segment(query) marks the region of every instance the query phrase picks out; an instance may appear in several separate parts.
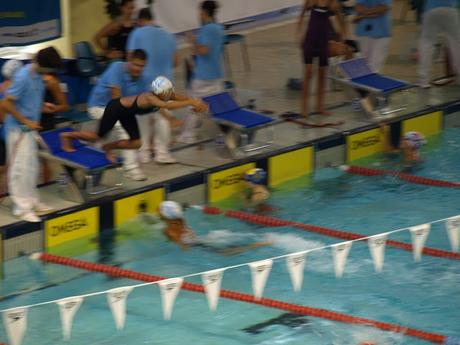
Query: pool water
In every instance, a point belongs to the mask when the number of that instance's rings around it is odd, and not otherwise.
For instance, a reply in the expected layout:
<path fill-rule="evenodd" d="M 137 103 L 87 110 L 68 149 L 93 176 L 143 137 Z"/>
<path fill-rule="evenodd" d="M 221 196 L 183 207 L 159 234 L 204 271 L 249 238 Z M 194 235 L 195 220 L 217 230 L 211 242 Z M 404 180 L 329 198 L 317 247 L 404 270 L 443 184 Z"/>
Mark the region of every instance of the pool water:
<path fill-rule="evenodd" d="M 252 344 L 355 345 L 362 341 L 370 340 L 378 344 L 425 344 L 422 340 L 360 326 L 346 324 L 305 316 L 296 316 L 277 310 L 230 300 L 220 299 L 217 311 L 210 312 L 204 295 L 181 290 L 176 300 L 171 321 L 163 320 L 159 288 L 154 285 L 134 289 L 128 297 L 125 329 L 117 332 L 104 294 L 85 299 L 74 319 L 71 339 L 65 344 L 204 344 L 241 345 Z M 275 260 L 263 296 L 300 305 L 316 307 L 460 338 L 460 266 L 458 261 L 426 256 L 418 263 L 413 262 L 412 253 L 389 247 L 385 250 L 385 265 L 382 273 L 375 274 L 367 243 L 353 243 L 342 279 L 335 278 L 331 250 L 327 248 L 307 254 L 303 287 L 300 292 L 293 292 L 285 260 Z M 369 235 L 420 224 L 460 214 L 460 201 L 457 189 L 422 186 L 401 181 L 393 177 L 367 177 L 350 175 L 331 168 L 316 171 L 314 175 L 293 180 L 274 189 L 270 203 L 273 209 L 270 216 Z M 179 276 L 258 260 L 335 243 L 343 241 L 288 227 L 268 228 L 221 216 L 205 215 L 197 209 L 187 209 L 186 220 L 204 240 L 217 246 L 258 241 L 269 241 L 273 244 L 232 256 L 224 256 L 205 248 L 191 248 L 185 251 L 163 240 L 154 227 L 140 220 L 132 222 L 129 228 L 136 236 L 105 235 L 103 251 L 81 255 L 81 259 L 117 264 L 127 269 L 169 277 Z M 100 274 L 18 258 L 5 263 L 5 279 L 0 283 L 1 309 L 94 292 L 138 283 L 127 279 L 113 279 Z M 460 182 L 460 161 L 456 159 L 460 145 L 460 130 L 453 129 L 444 131 L 422 150 L 425 160 L 417 175 Z M 27 330 L 23 344 L 44 345 L 64 343 L 57 305 L 52 304 L 29 309 Z M 225 271 L 221 288 L 252 293 L 250 272 L 247 266 Z M 451 250 L 443 222 L 432 226 L 426 245 L 445 250 Z M 366 162 L 370 167 L 390 168 L 394 163 L 383 156 Z M 409 231 L 392 234 L 389 239 L 410 243 Z M 232 198 L 217 206 L 240 209 L 237 198 Z M 5 329 L 0 326 L 0 341 L 6 341 Z M 201 284 L 200 277 L 191 277 L 189 281 Z"/>

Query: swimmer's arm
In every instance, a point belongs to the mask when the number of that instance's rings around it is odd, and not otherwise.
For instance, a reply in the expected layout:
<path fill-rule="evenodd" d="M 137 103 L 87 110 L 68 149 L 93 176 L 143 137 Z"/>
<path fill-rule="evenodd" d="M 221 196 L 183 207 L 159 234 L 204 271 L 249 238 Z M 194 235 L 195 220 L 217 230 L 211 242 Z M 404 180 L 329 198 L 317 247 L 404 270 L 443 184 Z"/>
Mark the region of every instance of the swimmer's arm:
<path fill-rule="evenodd" d="M 299 19 L 297 25 L 297 34 L 300 35 L 304 25 L 304 20 L 305 14 L 311 6 L 310 5 L 310 0 L 305 0 L 304 3 L 304 5 L 301 12 L 299 16 Z"/>
<path fill-rule="evenodd" d="M 177 100 L 178 95 L 174 95 L 174 100 L 166 102 L 163 101 L 152 93 L 147 94 L 148 102 L 153 106 L 154 106 L 171 110 L 182 108 L 189 106 L 193 107 L 194 111 L 199 112 L 207 112 L 208 108 L 207 104 L 198 99 L 189 98 L 184 96 L 185 97 Z"/>

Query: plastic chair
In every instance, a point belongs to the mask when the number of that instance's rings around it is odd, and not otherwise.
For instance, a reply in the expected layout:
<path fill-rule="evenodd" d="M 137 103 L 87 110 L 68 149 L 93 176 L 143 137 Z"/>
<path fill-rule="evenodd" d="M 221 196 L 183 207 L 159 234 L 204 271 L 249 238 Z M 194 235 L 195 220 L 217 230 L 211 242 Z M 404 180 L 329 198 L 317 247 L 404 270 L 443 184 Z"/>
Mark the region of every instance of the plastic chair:
<path fill-rule="evenodd" d="M 98 75 L 102 72 L 102 67 L 89 42 L 87 41 L 81 41 L 74 44 L 74 48 L 76 61 L 76 65 L 78 73 L 82 76 L 87 77 L 94 77 Z"/>

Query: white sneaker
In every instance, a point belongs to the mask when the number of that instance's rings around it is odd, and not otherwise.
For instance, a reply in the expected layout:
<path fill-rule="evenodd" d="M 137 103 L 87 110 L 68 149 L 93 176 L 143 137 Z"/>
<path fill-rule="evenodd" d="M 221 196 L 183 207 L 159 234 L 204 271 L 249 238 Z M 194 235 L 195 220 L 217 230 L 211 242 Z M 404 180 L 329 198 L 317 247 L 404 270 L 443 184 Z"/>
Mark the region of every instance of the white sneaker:
<path fill-rule="evenodd" d="M 177 163 L 177 160 L 170 155 L 163 155 L 156 157 L 155 158 L 155 162 L 161 164 L 172 164 Z"/>
<path fill-rule="evenodd" d="M 143 181 L 147 179 L 147 178 L 144 174 L 138 167 L 125 171 L 125 176 L 135 181 Z"/>
<path fill-rule="evenodd" d="M 34 208 L 35 212 L 40 213 L 44 213 L 49 212 L 54 210 L 54 208 L 46 204 L 39 202 L 34 206 Z"/>
<path fill-rule="evenodd" d="M 41 222 L 41 219 L 32 211 L 29 211 L 25 212 L 20 215 L 20 219 L 27 222 Z"/>
<path fill-rule="evenodd" d="M 144 164 L 147 164 L 151 162 L 151 153 L 149 152 L 145 152 L 147 153 L 140 153 L 139 156 L 139 161 Z"/>

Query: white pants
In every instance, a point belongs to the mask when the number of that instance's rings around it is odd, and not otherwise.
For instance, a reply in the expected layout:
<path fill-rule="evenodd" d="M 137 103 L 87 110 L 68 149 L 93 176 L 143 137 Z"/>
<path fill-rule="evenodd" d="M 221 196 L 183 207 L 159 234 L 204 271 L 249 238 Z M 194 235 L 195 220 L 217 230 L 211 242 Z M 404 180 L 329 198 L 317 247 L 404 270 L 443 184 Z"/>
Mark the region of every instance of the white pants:
<path fill-rule="evenodd" d="M 215 80 L 197 80 L 192 80 L 190 93 L 192 97 L 197 98 L 201 98 L 224 91 L 224 84 L 221 79 Z M 200 119 L 198 115 L 194 112 L 190 112 L 185 119 L 184 126 L 181 135 L 180 134 L 181 141 L 194 140 L 197 136 L 197 128 L 199 127 Z"/>
<path fill-rule="evenodd" d="M 7 134 L 7 144 L 9 164 L 8 177 L 8 187 L 11 199 L 16 209 L 22 213 L 32 211 L 34 207 L 39 201 L 37 186 L 38 180 L 38 152 L 37 143 L 35 139 L 36 131 L 24 132 L 19 129 L 10 129 Z"/>
<path fill-rule="evenodd" d="M 160 110 L 160 111 L 143 115 L 138 115 L 137 118 L 140 130 L 141 140 L 141 148 L 139 149 L 139 153 L 142 157 L 150 159 L 152 138 L 153 138 L 155 155 L 156 159 L 170 156 L 171 130 L 170 122 L 160 113 L 169 111 L 165 109 Z"/>
<path fill-rule="evenodd" d="M 139 164 L 137 158 L 137 154 L 136 150 L 120 150 L 120 153 L 123 159 L 123 166 L 126 171 L 131 169 L 138 168 Z M 110 137 L 116 140 L 124 140 L 129 139 L 128 133 L 124 129 L 121 125 L 119 121 L 117 121 L 111 133 L 110 132 Z M 102 118 L 105 108 L 103 107 L 92 107 L 88 109 L 89 116 L 95 120 L 99 120 Z"/>
<path fill-rule="evenodd" d="M 425 85 L 429 84 L 429 74 L 432 61 L 434 45 L 436 43 L 437 37 L 440 33 L 444 33 L 448 40 L 448 44 L 451 57 L 452 65 L 458 76 L 460 76 L 460 22 L 457 8 L 441 7 L 430 10 L 424 14 L 422 20 L 422 31 L 419 43 L 420 62 L 418 68 L 419 82 L 421 85 Z"/>
<path fill-rule="evenodd" d="M 390 41 L 390 37 L 382 38 L 373 38 L 365 36 L 358 36 L 359 47 L 362 55 L 367 61 L 372 70 L 377 73 L 381 70 L 388 54 L 388 49 Z"/>

